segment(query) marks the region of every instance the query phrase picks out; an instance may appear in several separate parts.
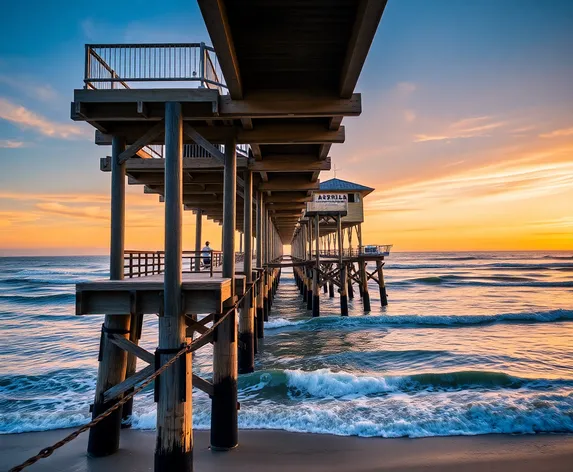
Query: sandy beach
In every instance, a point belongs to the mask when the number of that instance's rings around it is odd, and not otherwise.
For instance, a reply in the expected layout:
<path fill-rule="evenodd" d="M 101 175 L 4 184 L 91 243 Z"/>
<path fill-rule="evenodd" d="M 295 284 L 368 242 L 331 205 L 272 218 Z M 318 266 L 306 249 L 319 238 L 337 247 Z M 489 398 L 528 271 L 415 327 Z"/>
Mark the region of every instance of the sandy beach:
<path fill-rule="evenodd" d="M 227 453 L 212 453 L 208 448 L 208 431 L 195 431 L 194 465 L 196 471 L 288 471 L 295 470 L 364 472 L 382 470 L 407 472 L 422 471 L 487 471 L 552 472 L 571 471 L 573 462 L 573 435 L 532 435 L 528 436 L 496 435 L 446 437 L 415 439 L 389 439 L 348 437 L 294 433 L 279 431 L 247 430 L 240 433 L 240 447 Z M 153 456 L 155 435 L 153 431 L 123 430 L 120 452 L 107 458 L 90 459 L 86 455 L 87 433 L 26 470 L 37 471 L 109 472 L 116 470 L 127 472 L 153 471 Z M 54 430 L 45 432 L 16 434 L 0 436 L 0 470 L 6 470 L 68 434 L 72 430 Z"/>

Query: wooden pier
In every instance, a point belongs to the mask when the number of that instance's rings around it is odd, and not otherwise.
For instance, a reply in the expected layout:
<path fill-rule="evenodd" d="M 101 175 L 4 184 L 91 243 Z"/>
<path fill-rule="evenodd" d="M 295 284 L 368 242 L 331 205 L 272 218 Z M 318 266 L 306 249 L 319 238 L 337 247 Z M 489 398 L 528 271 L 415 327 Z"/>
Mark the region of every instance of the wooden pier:
<path fill-rule="evenodd" d="M 355 283 L 369 312 L 367 280 L 377 280 L 386 301 L 382 274 L 383 254 L 367 254 L 361 240 L 361 221 L 353 220 L 350 202 L 345 214 L 311 210 L 315 196 L 341 191 L 321 186 L 319 172 L 331 169 L 330 145 L 344 142 L 343 117 L 361 115 L 361 95 L 353 92 L 387 0 L 279 2 L 198 0 L 213 47 L 201 43 L 86 45 L 84 88 L 75 90 L 70 117 L 95 127 L 95 145 L 111 147 L 111 156 L 101 158 L 100 169 L 111 174 L 111 225 L 110 280 L 78 284 L 76 310 L 79 315 L 103 315 L 98 376 L 93 407 L 94 418 L 108 410 L 139 383 L 169 363 L 155 382 L 157 409 L 156 472 L 193 470 L 192 388 L 204 390 L 212 398 L 211 450 L 230 450 L 238 445 L 237 375 L 254 371 L 254 362 L 284 266 L 290 265 L 315 317 L 319 315 L 319 289 L 339 287 L 342 315 L 348 314 L 348 299 Z M 165 247 L 163 251 L 125 251 L 125 182 L 157 195 L 165 208 Z M 91 428 L 87 453 L 97 457 L 117 452 L 122 424 L 128 426 L 132 406 L 128 402 Z M 213 253 L 210 268 L 203 267 L 206 256 L 201 251 L 203 217 L 222 225 L 222 253 Z M 205 379 L 193 375 L 190 351 L 211 343 L 213 351 L 213 378 Z M 143 316 L 159 316 L 159 345 L 153 354 L 139 347 Z M 193 211 L 197 217 L 194 251 L 183 251 L 182 211 Z M 202 335 L 200 344 L 181 353 L 196 334 Z M 292 244 L 292 260 L 283 259 L 283 244 Z M 343 239 L 350 238 L 357 231 L 358 244 L 345 246 Z M 241 254 L 235 254 L 237 230 L 241 235 Z M 375 273 L 365 269 L 368 261 L 377 261 Z M 365 188 L 350 192 L 364 196 L 370 189 Z M 137 359 L 149 365 L 137 371 Z M 209 314 L 199 322 L 197 314 Z"/>

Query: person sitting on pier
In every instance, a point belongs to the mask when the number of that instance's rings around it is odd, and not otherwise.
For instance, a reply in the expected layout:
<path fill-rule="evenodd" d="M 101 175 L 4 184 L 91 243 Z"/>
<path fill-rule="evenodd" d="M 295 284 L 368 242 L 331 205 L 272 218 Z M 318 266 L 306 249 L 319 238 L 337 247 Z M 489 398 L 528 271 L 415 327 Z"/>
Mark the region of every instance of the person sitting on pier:
<path fill-rule="evenodd" d="M 203 262 L 203 266 L 207 268 L 211 267 L 211 256 L 212 248 L 210 248 L 210 242 L 206 241 L 201 254 Z"/>

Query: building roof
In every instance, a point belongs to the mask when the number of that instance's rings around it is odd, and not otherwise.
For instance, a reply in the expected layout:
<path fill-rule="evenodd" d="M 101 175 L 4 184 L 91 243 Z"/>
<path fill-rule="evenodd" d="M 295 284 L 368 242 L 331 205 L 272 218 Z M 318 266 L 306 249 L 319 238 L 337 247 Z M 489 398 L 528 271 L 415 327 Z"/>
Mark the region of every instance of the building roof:
<path fill-rule="evenodd" d="M 356 192 L 363 192 L 367 195 L 376 189 L 355 183 L 335 178 L 332 179 L 328 180 L 320 183 L 320 191 L 333 191 Z"/>

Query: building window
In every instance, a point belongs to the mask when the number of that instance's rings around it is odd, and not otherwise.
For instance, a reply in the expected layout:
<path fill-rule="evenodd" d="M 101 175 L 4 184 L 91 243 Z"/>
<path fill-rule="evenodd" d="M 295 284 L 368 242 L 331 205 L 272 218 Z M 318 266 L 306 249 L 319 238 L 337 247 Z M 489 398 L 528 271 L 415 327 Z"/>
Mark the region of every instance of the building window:
<path fill-rule="evenodd" d="M 348 195 L 348 202 L 351 203 L 356 203 L 360 202 L 360 195 L 359 193 L 353 194 L 355 193 L 352 193 Z"/>

